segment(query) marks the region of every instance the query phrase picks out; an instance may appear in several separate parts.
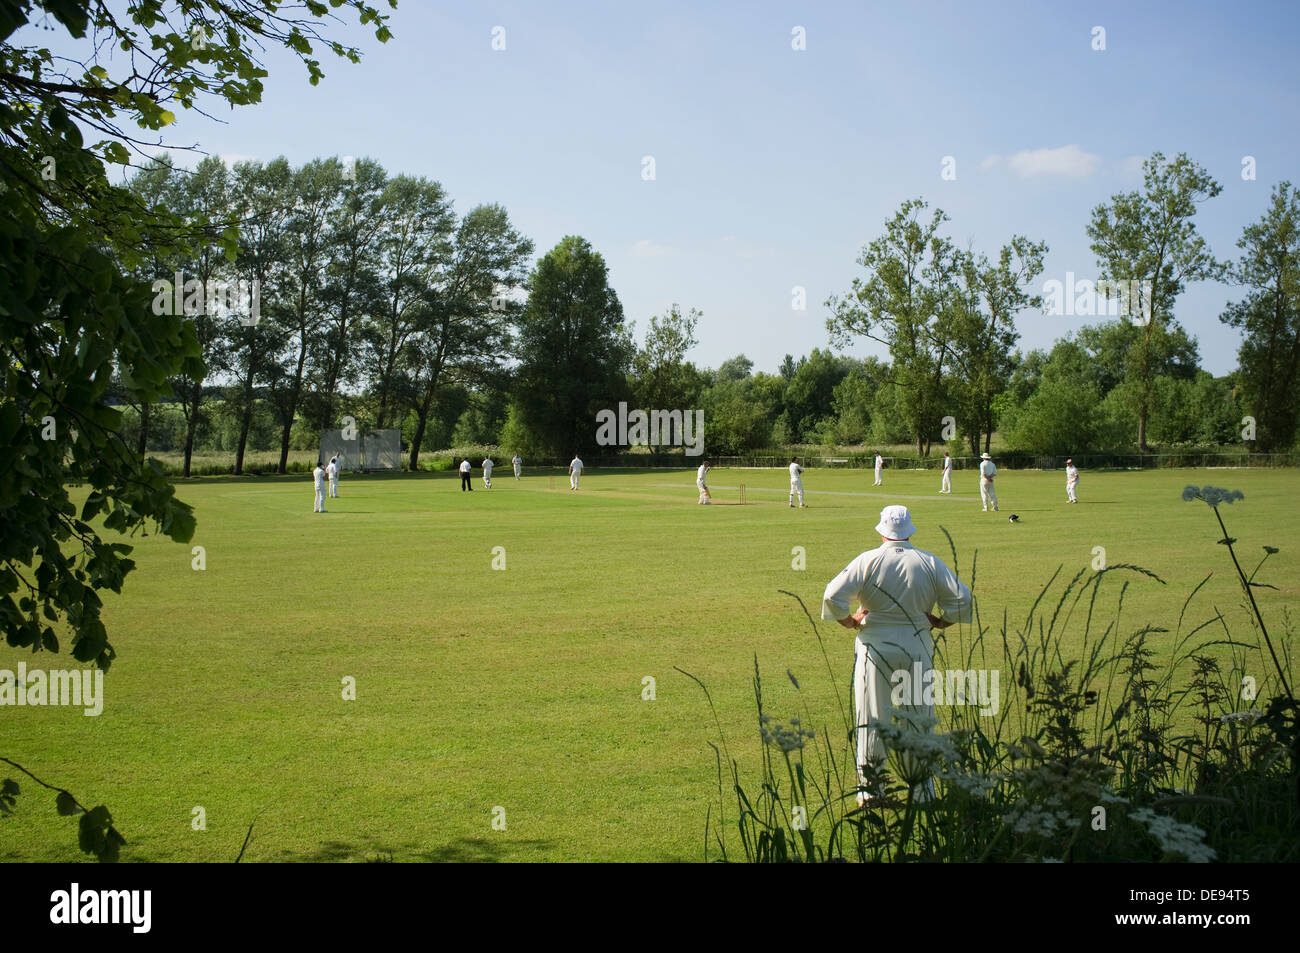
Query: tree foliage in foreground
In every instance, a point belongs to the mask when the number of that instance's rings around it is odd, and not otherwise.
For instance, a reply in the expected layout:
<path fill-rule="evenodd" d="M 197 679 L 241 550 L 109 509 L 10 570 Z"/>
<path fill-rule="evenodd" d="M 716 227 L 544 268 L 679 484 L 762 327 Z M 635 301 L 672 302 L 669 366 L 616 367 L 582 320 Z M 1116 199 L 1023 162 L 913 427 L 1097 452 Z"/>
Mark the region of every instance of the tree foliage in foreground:
<path fill-rule="evenodd" d="M 318 23 L 334 16 L 323 2 L 294 7 L 232 0 L 193 0 L 184 4 L 134 3 L 122 11 L 112 4 L 8 0 L 0 5 L 0 226 L 0 348 L 0 447 L 0 622 L 10 645 L 59 651 L 61 630 L 70 630 L 72 656 L 107 669 L 115 655 L 100 614 L 100 589 L 119 591 L 133 565 L 128 544 L 104 541 L 100 529 L 131 533 L 152 527 L 178 541 L 191 539 L 195 519 L 156 464 L 146 463 L 120 438 L 121 415 L 103 400 L 116 375 L 130 402 L 146 405 L 172 393 L 169 378 L 201 379 L 203 372 L 194 324 L 167 309 L 155 314 L 150 286 L 135 276 L 147 257 L 166 259 L 200 243 L 178 216 L 146 206 L 129 190 L 109 185 L 104 162 L 126 164 L 137 141 L 124 127 L 156 132 L 175 120 L 171 107 L 194 108 L 211 96 L 235 106 L 259 101 L 265 74 L 255 50 L 282 44 L 304 61 L 313 84 L 322 76 L 312 45 L 324 41 L 338 55 L 356 61 L 357 50 L 323 39 Z M 46 48 L 16 44 L 14 32 L 43 11 L 83 44 L 84 60 L 57 58 Z M 368 4 L 346 4 L 362 23 L 373 23 L 379 40 L 388 38 L 385 17 Z M 78 510 L 65 488 L 69 479 L 89 485 L 87 500 Z M 233 235 L 225 234 L 222 253 L 234 258 Z M 104 138 L 85 143 L 81 129 Z"/>

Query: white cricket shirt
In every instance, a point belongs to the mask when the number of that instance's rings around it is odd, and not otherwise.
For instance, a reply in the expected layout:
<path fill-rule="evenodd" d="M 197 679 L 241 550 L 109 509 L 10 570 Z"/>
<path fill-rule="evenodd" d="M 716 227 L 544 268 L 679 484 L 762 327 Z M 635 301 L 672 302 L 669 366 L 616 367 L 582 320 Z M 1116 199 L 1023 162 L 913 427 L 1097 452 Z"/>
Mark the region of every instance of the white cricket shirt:
<path fill-rule="evenodd" d="M 929 629 L 925 614 L 937 605 L 944 619 L 956 622 L 970 621 L 972 602 L 971 591 L 944 563 L 931 553 L 917 549 L 908 541 L 890 541 L 873 550 L 862 553 L 832 580 L 825 588 L 821 618 L 836 621 L 849 617 L 859 603 L 869 610 L 866 633 L 874 626 L 911 625 Z"/>

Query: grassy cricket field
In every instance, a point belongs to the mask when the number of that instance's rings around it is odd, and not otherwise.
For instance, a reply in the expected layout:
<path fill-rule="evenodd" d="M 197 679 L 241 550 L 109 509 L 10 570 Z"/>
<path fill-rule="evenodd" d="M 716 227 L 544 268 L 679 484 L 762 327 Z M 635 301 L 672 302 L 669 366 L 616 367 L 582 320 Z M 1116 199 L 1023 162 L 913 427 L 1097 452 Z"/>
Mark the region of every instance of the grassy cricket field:
<path fill-rule="evenodd" d="M 886 471 L 884 488 L 873 487 L 871 471 L 806 470 L 807 510 L 787 508 L 785 470 L 713 470 L 714 506 L 697 506 L 693 471 L 588 471 L 576 493 L 560 471 L 529 471 L 516 483 L 507 464 L 495 470 L 493 489 L 462 493 L 456 474 L 344 477 L 325 514 L 313 514 L 310 477 L 179 480 L 178 496 L 195 506 L 199 528 L 190 546 L 151 536 L 132 540 L 137 567 L 120 596 L 105 592 L 105 619 L 118 657 L 104 680 L 103 713 L 87 718 L 79 707 L 0 708 L 0 753 L 90 805 L 107 804 L 126 843 L 124 861 L 231 861 L 253 825 L 245 861 L 470 860 L 699 860 L 709 800 L 716 797 L 715 725 L 703 692 L 674 666 L 708 685 L 733 757 L 746 769 L 759 755 L 751 680 L 757 655 L 767 711 L 833 725 L 850 678 L 853 634 L 821 622 L 832 672 L 790 590 L 816 615 L 825 584 L 857 554 L 880 543 L 873 531 L 881 506 L 901 502 L 912 509 L 917 545 L 952 563 L 941 525 L 953 536 L 963 579 L 978 552 L 975 587 L 985 625 L 1016 624 L 1059 566 L 1065 581 L 1097 559 L 1142 565 L 1166 584 L 1135 577 L 1125 597 L 1124 629 L 1149 623 L 1174 629 L 1188 593 L 1212 571 L 1187 613 L 1198 622 L 1221 610 L 1237 638 L 1254 639 L 1213 511 L 1179 496 L 1187 483 L 1242 489 L 1245 500 L 1220 509 L 1249 571 L 1268 545 L 1280 548 L 1261 574 L 1260 607 L 1277 637 L 1300 592 L 1300 475 L 1293 471 L 1224 470 L 1082 473 L 1079 505 L 1066 505 L 1063 472 L 1003 471 L 997 479 L 1001 513 L 982 513 L 973 472 L 955 472 L 953 495 L 940 496 L 938 472 Z M 0 857 L 11 860 L 78 860 L 75 819 L 57 816 L 52 795 L 5 766 L 23 785 L 14 816 L 0 819 Z M 0 647 L 0 669 L 72 667 L 66 648 L 59 656 Z"/>

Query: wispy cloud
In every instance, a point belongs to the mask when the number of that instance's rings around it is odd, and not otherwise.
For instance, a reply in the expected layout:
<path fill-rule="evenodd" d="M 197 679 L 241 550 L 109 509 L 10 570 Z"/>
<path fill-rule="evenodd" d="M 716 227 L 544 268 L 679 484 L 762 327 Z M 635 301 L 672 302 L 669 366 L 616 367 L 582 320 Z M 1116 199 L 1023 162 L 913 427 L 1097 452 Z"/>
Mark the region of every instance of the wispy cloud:
<path fill-rule="evenodd" d="M 229 168 L 233 169 L 234 165 L 240 162 L 249 161 L 254 161 L 258 158 L 255 156 L 236 153 L 222 153 L 219 157 L 224 164 Z"/>
<path fill-rule="evenodd" d="M 634 243 L 632 247 L 632 255 L 639 258 L 660 257 L 669 254 L 671 249 L 667 246 L 656 243 L 648 239 L 641 239 Z"/>
<path fill-rule="evenodd" d="M 1127 176 L 1136 176 L 1141 174 L 1146 157 L 1139 155 L 1134 155 L 1126 157 L 1120 161 L 1120 169 L 1121 173 Z"/>
<path fill-rule="evenodd" d="M 1076 143 L 1060 147 L 1023 150 L 1006 157 L 994 154 L 985 158 L 980 165 L 982 172 L 1004 166 L 1018 177 L 1022 179 L 1051 176 L 1081 179 L 1088 178 L 1101 163 L 1101 156 L 1083 151 Z"/>

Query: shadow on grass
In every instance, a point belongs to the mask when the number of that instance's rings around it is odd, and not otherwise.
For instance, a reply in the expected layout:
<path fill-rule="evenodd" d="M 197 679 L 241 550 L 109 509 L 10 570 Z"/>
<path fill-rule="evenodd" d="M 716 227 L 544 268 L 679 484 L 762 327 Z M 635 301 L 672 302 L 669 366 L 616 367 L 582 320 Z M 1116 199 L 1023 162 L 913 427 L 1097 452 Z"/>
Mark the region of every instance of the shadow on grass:
<path fill-rule="evenodd" d="M 324 842 L 311 851 L 282 851 L 273 862 L 318 863 L 365 862 L 403 862 L 413 857 L 421 861 L 435 863 L 482 862 L 486 863 L 544 861 L 546 853 L 554 847 L 553 841 L 511 839 L 504 834 L 496 837 L 461 838 L 433 848 L 409 844 L 399 846 L 387 845 L 368 839 L 358 844 L 334 840 Z"/>

